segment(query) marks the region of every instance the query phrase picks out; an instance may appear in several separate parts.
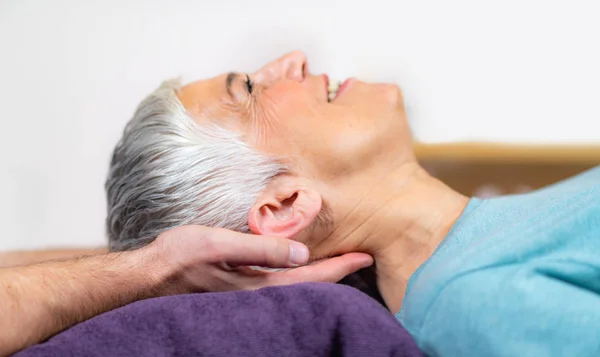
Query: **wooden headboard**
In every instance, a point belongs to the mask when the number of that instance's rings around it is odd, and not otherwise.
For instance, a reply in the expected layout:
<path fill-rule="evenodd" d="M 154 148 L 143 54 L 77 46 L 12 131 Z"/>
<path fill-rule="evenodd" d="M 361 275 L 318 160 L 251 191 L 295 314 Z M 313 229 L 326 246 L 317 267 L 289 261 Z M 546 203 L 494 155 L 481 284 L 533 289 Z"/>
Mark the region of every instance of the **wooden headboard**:
<path fill-rule="evenodd" d="M 417 158 L 426 170 L 463 194 L 471 196 L 493 196 L 497 195 L 524 192 L 546 186 L 574 175 L 595 166 L 600 165 L 600 146 L 557 146 L 484 144 L 477 143 L 438 144 L 433 145 L 416 143 L 414 147 Z"/>

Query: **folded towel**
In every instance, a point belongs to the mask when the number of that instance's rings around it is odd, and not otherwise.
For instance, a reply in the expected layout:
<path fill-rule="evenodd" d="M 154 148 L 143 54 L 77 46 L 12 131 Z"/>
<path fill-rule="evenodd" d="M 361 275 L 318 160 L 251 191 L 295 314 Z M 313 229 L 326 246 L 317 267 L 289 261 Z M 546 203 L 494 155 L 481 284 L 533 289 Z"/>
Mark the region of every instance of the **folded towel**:
<path fill-rule="evenodd" d="M 51 356 L 110 356 L 115 357 L 146 356 L 305 356 L 309 357 L 332 356 L 422 356 L 411 337 L 388 310 L 374 300 L 356 289 L 339 284 L 319 283 L 306 283 L 287 286 L 265 288 L 254 291 L 241 291 L 222 293 L 191 294 L 151 299 L 137 302 L 95 317 L 57 335 L 46 342 L 17 353 L 18 357 Z"/>

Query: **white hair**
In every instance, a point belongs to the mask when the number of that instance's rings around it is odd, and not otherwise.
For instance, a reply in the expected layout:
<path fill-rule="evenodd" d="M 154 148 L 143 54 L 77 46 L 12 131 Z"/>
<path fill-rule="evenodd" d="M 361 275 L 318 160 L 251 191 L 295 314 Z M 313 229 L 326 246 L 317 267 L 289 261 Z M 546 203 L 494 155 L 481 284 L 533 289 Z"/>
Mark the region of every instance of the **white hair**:
<path fill-rule="evenodd" d="M 106 223 L 111 250 L 128 250 L 138 248 L 151 242 L 162 232 L 181 225 L 194 224 L 225 228 L 242 232 L 250 232 L 247 223 L 248 214 L 260 193 L 273 177 L 286 171 L 284 166 L 276 159 L 258 151 L 242 141 L 239 133 L 215 124 L 198 125 L 188 114 L 176 94 L 179 87 L 179 80 L 171 80 L 164 83 L 141 103 L 125 128 L 122 137 L 114 150 L 106 185 L 108 211 Z M 206 118 L 210 123 L 219 118 Z"/>

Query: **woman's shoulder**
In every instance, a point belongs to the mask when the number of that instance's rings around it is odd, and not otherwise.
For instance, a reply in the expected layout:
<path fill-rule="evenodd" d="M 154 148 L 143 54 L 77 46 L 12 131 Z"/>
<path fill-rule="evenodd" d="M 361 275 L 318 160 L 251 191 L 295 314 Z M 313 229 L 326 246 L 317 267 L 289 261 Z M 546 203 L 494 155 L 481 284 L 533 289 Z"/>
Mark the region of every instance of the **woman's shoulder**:
<path fill-rule="evenodd" d="M 525 194 L 498 197 L 484 200 L 473 198 L 440 246 L 410 279 L 400 316 L 409 328 L 420 323 L 438 295 L 453 281 L 464 281 L 466 277 L 485 276 L 482 272 L 497 274 L 501 267 L 510 267 L 516 269 L 526 269 L 532 262 L 561 260 L 567 258 L 600 267 L 600 256 L 594 253 L 600 250 L 600 199 L 600 168 L 596 168 L 547 188 Z"/>

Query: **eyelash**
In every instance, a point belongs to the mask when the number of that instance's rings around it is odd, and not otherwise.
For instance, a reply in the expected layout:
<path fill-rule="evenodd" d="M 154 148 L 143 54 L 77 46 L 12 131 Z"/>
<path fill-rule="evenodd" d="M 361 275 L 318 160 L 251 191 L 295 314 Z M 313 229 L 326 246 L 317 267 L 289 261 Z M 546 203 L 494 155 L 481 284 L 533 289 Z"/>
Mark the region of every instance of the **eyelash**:
<path fill-rule="evenodd" d="M 246 83 L 247 89 L 250 94 L 252 94 L 253 84 L 248 75 L 246 73 Z"/>

